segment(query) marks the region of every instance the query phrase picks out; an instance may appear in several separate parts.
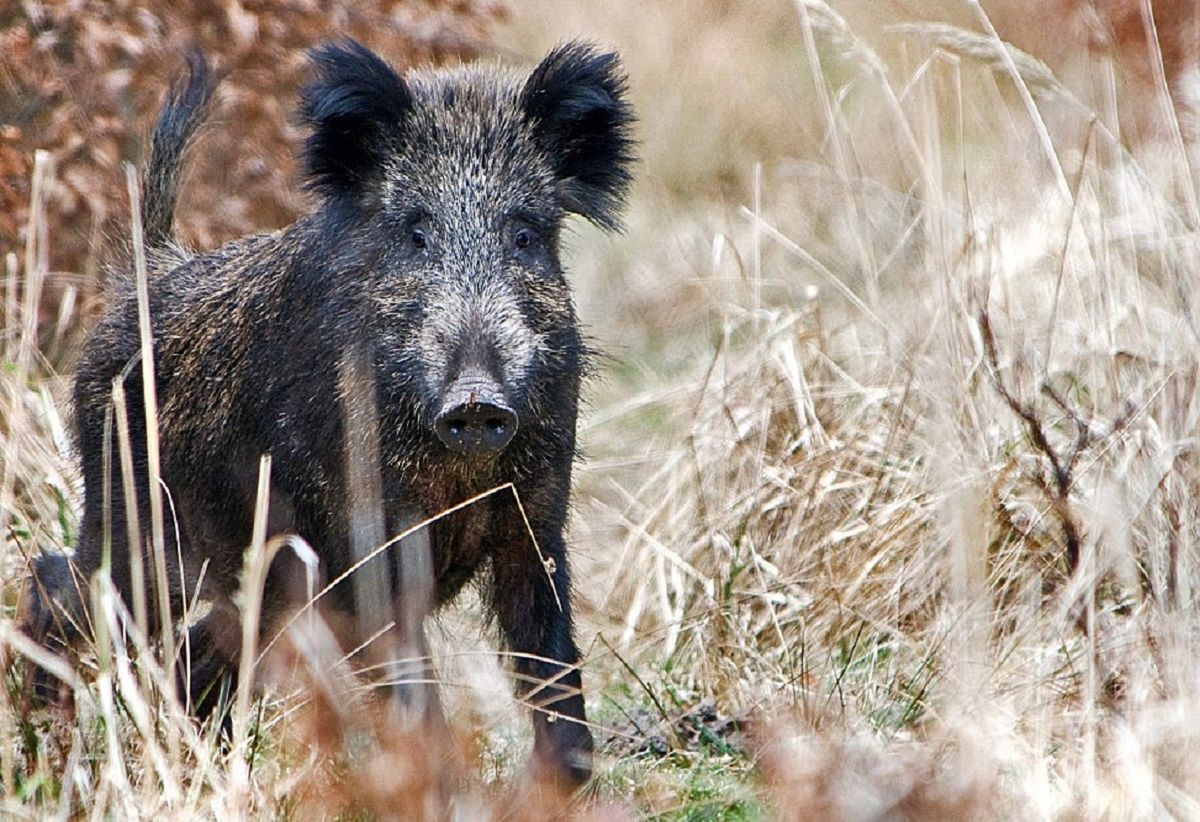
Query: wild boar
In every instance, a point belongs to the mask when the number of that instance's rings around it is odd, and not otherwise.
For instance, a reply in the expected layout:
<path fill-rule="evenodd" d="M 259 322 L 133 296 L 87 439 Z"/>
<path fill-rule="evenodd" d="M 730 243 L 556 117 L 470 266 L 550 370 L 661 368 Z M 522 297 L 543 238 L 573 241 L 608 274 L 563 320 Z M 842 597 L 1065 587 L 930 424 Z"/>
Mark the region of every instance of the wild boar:
<path fill-rule="evenodd" d="M 353 562 L 345 365 L 356 357 L 369 382 L 383 530 L 390 535 L 490 489 L 510 482 L 517 493 L 495 493 L 436 521 L 427 529 L 436 604 L 444 603 L 480 576 L 486 603 L 514 657 L 519 691 L 534 702 L 535 756 L 572 781 L 587 779 L 592 761 L 571 612 L 569 565 L 564 535 L 576 446 L 577 400 L 589 357 L 560 257 L 560 234 L 569 215 L 578 215 L 605 229 L 616 229 L 631 179 L 633 114 L 618 56 L 575 41 L 554 49 L 527 76 L 493 66 L 414 71 L 402 77 L 365 47 L 348 40 L 312 51 L 315 79 L 301 91 L 300 117 L 308 132 L 302 156 L 308 186 L 318 197 L 314 211 L 279 232 L 245 237 L 210 252 L 189 251 L 174 240 L 173 215 L 183 152 L 204 118 L 216 84 L 201 58 L 169 96 L 154 133 L 142 209 L 150 261 L 149 289 L 171 601 L 199 593 L 213 605 L 211 617 L 192 627 L 191 695 L 201 704 L 235 662 L 221 650 L 251 528 L 260 455 L 272 456 L 269 534 L 296 533 L 315 548 L 328 578 L 342 574 Z M 75 384 L 76 432 L 86 490 L 79 543 L 72 558 L 49 554 L 38 562 L 24 625 L 52 645 L 74 641 L 62 615 L 85 613 L 70 578 L 91 576 L 101 564 L 106 516 L 115 585 L 128 601 L 131 594 L 130 556 L 119 467 L 105 489 L 104 465 L 120 466 L 110 422 L 114 379 L 126 388 L 141 533 L 149 532 L 149 497 L 136 296 L 131 277 L 124 277 L 84 350 Z M 280 585 L 268 581 L 267 609 L 282 607 Z M 354 608 L 349 585 L 331 595 L 348 611 Z"/>

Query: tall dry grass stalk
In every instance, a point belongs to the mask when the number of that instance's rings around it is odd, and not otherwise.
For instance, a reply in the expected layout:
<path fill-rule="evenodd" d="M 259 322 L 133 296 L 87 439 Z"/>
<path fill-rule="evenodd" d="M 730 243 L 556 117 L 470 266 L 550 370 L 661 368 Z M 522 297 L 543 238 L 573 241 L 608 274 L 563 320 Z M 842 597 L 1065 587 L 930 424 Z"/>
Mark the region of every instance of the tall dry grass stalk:
<path fill-rule="evenodd" d="M 131 215 L 134 279 L 137 297 L 137 320 L 140 342 L 140 363 L 146 435 L 146 480 L 149 490 L 148 497 L 150 512 L 150 556 L 157 595 L 157 610 L 164 655 L 169 675 L 173 673 L 175 664 L 175 631 L 168 581 L 169 576 L 164 538 L 166 525 L 164 514 L 160 465 L 160 441 L 158 423 L 157 387 L 151 325 L 145 241 L 141 216 L 141 203 L 137 170 L 129 163 L 124 166 Z M 173 678 L 169 676 L 167 683 L 170 693 L 174 691 Z"/>

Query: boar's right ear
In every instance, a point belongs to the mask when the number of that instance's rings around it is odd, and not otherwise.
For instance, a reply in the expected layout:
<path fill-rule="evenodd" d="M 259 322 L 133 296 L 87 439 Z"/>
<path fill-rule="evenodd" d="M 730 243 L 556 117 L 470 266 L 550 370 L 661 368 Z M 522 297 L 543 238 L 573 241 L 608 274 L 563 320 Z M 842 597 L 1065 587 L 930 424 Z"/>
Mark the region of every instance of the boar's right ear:
<path fill-rule="evenodd" d="M 412 95 L 404 80 L 378 56 L 357 42 L 348 39 L 340 43 L 326 45 L 309 53 L 316 70 L 315 79 L 301 90 L 300 119 L 312 129 L 304 145 L 303 158 L 309 187 L 330 196 L 360 197 L 382 178 L 385 161 L 402 136 L 403 124 L 412 107 Z"/>
<path fill-rule="evenodd" d="M 559 196 L 565 210 L 579 214 L 601 227 L 610 230 L 620 227 L 619 213 L 631 181 L 630 167 L 634 160 L 634 143 L 631 132 L 634 116 L 627 98 L 627 83 L 616 54 L 601 52 L 587 43 L 573 42 L 555 48 L 532 72 L 521 91 L 521 105 L 557 175 Z"/>

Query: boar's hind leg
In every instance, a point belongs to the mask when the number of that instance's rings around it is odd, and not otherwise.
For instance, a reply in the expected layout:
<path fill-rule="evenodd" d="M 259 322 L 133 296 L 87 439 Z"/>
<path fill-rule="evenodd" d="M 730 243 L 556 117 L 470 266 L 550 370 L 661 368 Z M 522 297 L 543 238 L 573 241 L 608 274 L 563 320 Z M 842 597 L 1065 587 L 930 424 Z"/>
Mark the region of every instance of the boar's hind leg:
<path fill-rule="evenodd" d="M 201 619 L 189 627 L 176 671 L 178 696 L 192 714 L 202 721 L 216 713 L 222 717 L 223 723 L 228 721 L 227 711 L 236 681 L 237 661 L 241 644 L 241 629 L 236 607 L 225 597 L 212 603 L 211 610 Z"/>
<path fill-rule="evenodd" d="M 240 613 L 229 595 L 216 590 L 209 590 L 208 596 L 211 607 L 204 617 L 188 627 L 186 642 L 177 669 L 177 692 L 194 715 L 201 721 L 217 714 L 227 730 L 231 719 L 228 713 L 236 686 L 242 647 L 243 626 Z M 258 631 L 260 652 L 273 640 L 288 616 L 309 604 L 310 598 L 323 586 L 324 574 L 320 568 L 308 569 L 291 547 L 283 547 L 272 559 L 262 594 Z"/>
<path fill-rule="evenodd" d="M 584 783 L 591 776 L 593 741 L 587 725 L 570 607 L 567 559 L 561 525 L 540 527 L 535 514 L 532 523 L 542 554 L 552 569 L 553 586 L 518 512 L 505 512 L 507 539 L 494 558 L 494 576 L 491 589 L 492 606 L 514 658 L 517 694 L 532 707 L 535 736 L 534 754 L 538 764 L 571 787 Z"/>
<path fill-rule="evenodd" d="M 75 645 L 84 634 L 82 622 L 86 619 L 82 593 L 87 584 L 73 562 L 67 555 L 59 553 L 44 553 L 32 562 L 32 573 L 22 599 L 18 620 L 19 630 L 50 651 L 60 654 Z M 61 703 L 68 695 L 62 692 L 62 684 L 46 670 L 35 664 L 28 667 L 25 695 L 35 703 Z"/>

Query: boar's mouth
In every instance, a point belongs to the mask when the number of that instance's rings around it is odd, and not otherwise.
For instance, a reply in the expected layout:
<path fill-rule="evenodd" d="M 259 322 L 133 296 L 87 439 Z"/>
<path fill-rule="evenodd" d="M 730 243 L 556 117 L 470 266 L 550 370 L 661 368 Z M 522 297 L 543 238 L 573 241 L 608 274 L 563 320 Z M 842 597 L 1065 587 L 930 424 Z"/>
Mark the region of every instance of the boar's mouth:
<path fill-rule="evenodd" d="M 518 417 L 506 401 L 503 389 L 497 381 L 481 370 L 471 369 L 464 372 L 450 384 L 443 396 L 443 404 L 434 421 L 435 431 L 440 441 L 451 451 L 458 454 L 481 457 L 497 455 L 510 443 L 518 428 Z"/>

